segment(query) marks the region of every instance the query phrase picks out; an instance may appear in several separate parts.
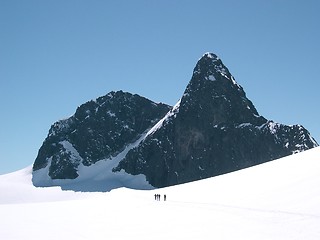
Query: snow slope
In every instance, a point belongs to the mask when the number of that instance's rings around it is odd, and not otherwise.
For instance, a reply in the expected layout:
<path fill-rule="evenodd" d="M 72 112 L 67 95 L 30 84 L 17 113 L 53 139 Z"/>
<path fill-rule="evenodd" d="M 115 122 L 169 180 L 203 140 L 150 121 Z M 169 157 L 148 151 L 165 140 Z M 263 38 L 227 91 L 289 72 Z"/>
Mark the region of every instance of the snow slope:
<path fill-rule="evenodd" d="M 22 170 L 14 173 L 0 176 L 0 239 L 7 239 L 140 239 L 273 239 L 320 239 L 320 158 L 320 146 L 313 149 L 274 161 L 239 171 L 212 178 L 167 188 L 151 190 L 136 190 L 120 188 L 104 193 L 87 193 L 63 191 L 57 187 L 47 188 L 36 188 L 31 185 L 31 168 Z M 154 200 L 154 193 L 167 194 L 167 202 Z"/>
<path fill-rule="evenodd" d="M 112 171 L 127 154 L 131 149 L 138 146 L 140 142 L 144 140 L 149 131 L 148 130 L 140 136 L 136 141 L 128 145 L 119 153 L 115 156 L 110 158 L 101 160 L 89 166 L 85 166 L 81 163 L 78 168 L 78 172 L 79 176 L 75 179 L 51 179 L 48 174 L 51 163 L 50 159 L 47 167 L 33 172 L 32 181 L 35 186 L 45 187 L 54 186 L 60 186 L 64 190 L 70 190 L 86 192 L 91 191 L 104 192 L 124 186 L 134 189 L 140 189 L 149 190 L 155 188 L 146 181 L 146 176 L 141 174 L 134 176 L 129 174 L 122 170 L 119 172 L 114 172 Z M 79 154 L 70 142 L 65 141 L 64 144 L 66 151 L 71 153 L 70 156 L 79 156 Z"/>

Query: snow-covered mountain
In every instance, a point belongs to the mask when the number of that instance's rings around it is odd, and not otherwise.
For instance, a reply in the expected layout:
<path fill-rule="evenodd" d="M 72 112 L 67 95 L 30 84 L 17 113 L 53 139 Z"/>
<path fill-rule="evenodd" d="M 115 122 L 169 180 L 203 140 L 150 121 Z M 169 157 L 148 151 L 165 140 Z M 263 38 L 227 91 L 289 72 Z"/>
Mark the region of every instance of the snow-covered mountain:
<path fill-rule="evenodd" d="M 147 130 L 150 128 L 170 110 L 170 106 L 160 103 L 155 103 L 143 97 L 125 92 L 118 91 L 116 92 L 111 92 L 104 96 L 88 102 L 78 107 L 74 115 L 67 119 L 61 120 L 53 124 L 50 129 L 47 137 L 39 150 L 38 155 L 33 165 L 33 181 L 36 186 L 49 186 L 61 183 L 58 179 L 77 179 L 77 181 L 81 181 L 89 175 L 99 175 L 96 171 L 89 167 L 95 165 L 100 168 L 99 170 L 101 174 L 112 175 L 112 168 L 108 170 L 100 165 L 105 165 L 109 168 L 115 165 L 120 156 L 124 157 L 123 154 L 138 143 Z M 95 190 L 102 190 L 97 187 L 93 186 Z M 63 181 L 64 185 L 71 181 Z M 103 187 L 103 190 L 108 189 L 108 187 Z M 87 185 L 93 185 L 88 182 Z"/>
<path fill-rule="evenodd" d="M 181 99 L 174 107 L 148 134 L 145 140 L 137 147 L 128 152 L 124 160 L 120 162 L 116 170 L 123 170 L 133 175 L 144 174 L 150 184 L 156 187 L 161 187 L 183 183 L 206 178 L 237 170 L 265 162 L 318 146 L 317 142 L 313 139 L 307 130 L 300 125 L 288 126 L 270 121 L 259 115 L 253 104 L 247 97 L 243 89 L 235 80 L 227 68 L 217 56 L 211 53 L 206 53 L 197 63 L 190 81 Z"/>
<path fill-rule="evenodd" d="M 227 240 L 242 239 L 252 240 L 261 239 L 286 240 L 299 239 L 318 240 L 320 236 L 320 193 L 319 189 L 320 179 L 320 147 L 316 148 L 263 164 L 227 174 L 194 182 L 158 189 L 144 191 L 121 188 L 108 192 L 86 192 L 62 191 L 59 187 L 43 188 L 34 187 L 31 180 L 32 176 L 32 167 L 16 172 L 0 176 L 0 238 L 8 240 L 73 239 L 99 239 L 152 239 L 156 240 L 171 239 L 223 239 Z M 161 201 L 154 201 L 154 194 L 161 194 Z M 162 201 L 165 193 L 167 197 L 167 202 Z"/>
<path fill-rule="evenodd" d="M 258 113 L 251 101 L 247 98 L 243 89 L 236 81 L 222 61 L 214 53 L 206 53 L 199 60 L 194 69 L 192 77 L 180 101 L 170 110 L 169 106 L 155 103 L 140 96 L 121 92 L 114 92 L 80 106 L 71 118 L 57 122 L 51 128 L 48 135 L 41 148 L 33 166 L 33 182 L 35 186 L 61 186 L 65 189 L 88 191 L 107 191 L 121 186 L 144 189 L 174 185 L 215 176 L 259 164 L 318 146 L 308 131 L 301 125 L 286 126 L 266 119 Z M 81 188 L 77 187 L 81 181 Z"/>

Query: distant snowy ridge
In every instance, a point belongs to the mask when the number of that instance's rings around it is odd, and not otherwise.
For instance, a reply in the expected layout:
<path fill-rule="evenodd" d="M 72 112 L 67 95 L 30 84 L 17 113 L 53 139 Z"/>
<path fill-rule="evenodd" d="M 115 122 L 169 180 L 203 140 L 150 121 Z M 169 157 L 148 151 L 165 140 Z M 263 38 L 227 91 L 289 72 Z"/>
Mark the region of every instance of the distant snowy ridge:
<path fill-rule="evenodd" d="M 243 123 L 235 127 L 244 128 L 254 128 L 258 129 L 262 131 L 268 131 L 275 136 L 275 141 L 279 143 L 280 145 L 283 141 L 286 148 L 289 148 L 290 144 L 295 144 L 295 148 L 297 148 L 291 153 L 293 154 L 304 151 L 304 150 L 309 148 L 310 147 L 306 144 L 310 142 L 315 146 L 318 146 L 318 144 L 308 131 L 307 131 L 300 125 L 289 125 L 287 126 L 283 124 L 277 123 L 273 121 L 269 121 L 259 126 L 256 126 L 250 123 Z M 290 142 L 290 139 L 286 138 L 288 139 L 283 140 L 283 132 L 280 130 L 284 128 L 288 129 L 285 131 L 289 131 L 289 129 L 294 130 L 292 129 L 297 129 L 300 135 L 298 136 L 297 136 L 299 141 L 295 142 Z M 218 128 L 218 125 L 214 126 Z"/>

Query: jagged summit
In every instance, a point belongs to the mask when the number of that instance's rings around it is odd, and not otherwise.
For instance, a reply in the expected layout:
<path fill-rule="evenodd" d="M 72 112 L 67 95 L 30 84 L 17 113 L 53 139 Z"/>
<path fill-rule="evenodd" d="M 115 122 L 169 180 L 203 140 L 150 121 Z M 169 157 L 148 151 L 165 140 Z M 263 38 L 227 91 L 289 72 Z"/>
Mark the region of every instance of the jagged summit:
<path fill-rule="evenodd" d="M 224 123 L 238 123 L 249 122 L 259 124 L 261 124 L 267 120 L 261 117 L 252 103 L 247 97 L 243 89 L 235 80 L 228 69 L 216 55 L 212 53 L 206 53 L 197 63 L 190 81 L 185 91 L 181 100 L 181 105 L 180 109 L 182 114 L 186 113 L 186 118 L 194 117 L 194 114 L 187 116 L 190 110 L 197 113 L 196 115 L 199 120 L 206 119 L 205 121 L 214 125 Z M 206 121 L 211 118 L 211 121 Z"/>
<path fill-rule="evenodd" d="M 198 58 L 198 62 L 202 59 L 204 59 L 211 60 L 213 64 L 214 63 L 222 60 L 215 54 L 211 52 L 206 52 L 206 54 L 205 52 L 199 60 Z"/>
<path fill-rule="evenodd" d="M 219 60 L 220 58 L 215 54 L 211 52 L 207 52 L 203 54 L 203 57 L 206 57 Z"/>
<path fill-rule="evenodd" d="M 214 81 L 226 79 L 230 80 L 233 84 L 237 84 L 228 69 L 223 63 L 219 57 L 213 53 L 205 53 L 198 61 L 195 68 L 194 69 L 193 74 L 194 76 L 198 76 L 200 79 Z"/>

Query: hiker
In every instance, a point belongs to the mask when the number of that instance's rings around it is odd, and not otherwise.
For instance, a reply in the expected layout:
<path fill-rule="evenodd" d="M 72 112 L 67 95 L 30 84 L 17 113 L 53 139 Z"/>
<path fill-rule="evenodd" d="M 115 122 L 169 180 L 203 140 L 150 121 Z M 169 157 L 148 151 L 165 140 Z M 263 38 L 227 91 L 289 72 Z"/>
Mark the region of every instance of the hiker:
<path fill-rule="evenodd" d="M 166 201 L 166 194 L 164 194 L 164 201 Z"/>
<path fill-rule="evenodd" d="M 160 199 L 160 194 L 155 194 L 154 196 L 156 201 L 159 201 Z"/>

